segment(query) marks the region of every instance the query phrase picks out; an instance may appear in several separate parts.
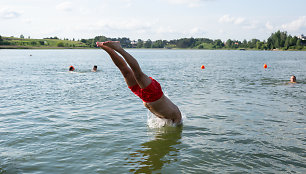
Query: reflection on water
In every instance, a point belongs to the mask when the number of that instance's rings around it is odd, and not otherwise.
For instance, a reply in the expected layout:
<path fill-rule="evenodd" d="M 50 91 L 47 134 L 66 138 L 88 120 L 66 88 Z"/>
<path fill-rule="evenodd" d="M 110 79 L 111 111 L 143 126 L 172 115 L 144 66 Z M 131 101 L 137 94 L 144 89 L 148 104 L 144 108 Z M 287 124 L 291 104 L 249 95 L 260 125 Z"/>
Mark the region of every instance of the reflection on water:
<path fill-rule="evenodd" d="M 305 173 L 305 146 L 306 52 L 229 51 L 225 50 L 212 51 L 202 50 L 142 50 L 135 49 L 127 51 L 137 58 L 143 70 L 158 80 L 164 91 L 188 119 L 184 119 L 184 132 L 179 128 L 148 129 L 150 118 L 146 119 L 147 111 L 140 100 L 128 89 L 120 72 L 106 53 L 100 50 L 0 50 L 0 174 L 21 173 L 41 174 L 68 173 L 228 173 Z M 297 76 L 297 83 L 293 84 L 288 83 L 292 75 Z M 99 71 L 95 73 L 91 72 L 92 65 L 98 65 Z M 68 65 L 76 66 L 75 72 L 68 72 Z M 262 64 L 267 63 L 269 68 L 263 69 Z M 199 66 L 203 64 L 207 67 L 203 71 Z"/>
<path fill-rule="evenodd" d="M 133 153 L 131 153 L 129 159 L 127 159 L 129 166 L 133 166 L 130 172 L 139 173 L 150 173 L 154 171 L 162 169 L 164 164 L 169 164 L 173 161 L 177 160 L 180 149 L 175 145 L 181 144 L 181 137 L 183 126 L 172 127 L 168 126 L 158 129 L 154 129 L 154 133 L 155 135 L 154 139 L 147 142 L 141 144 L 141 149 Z M 171 156 L 171 158 L 167 158 L 167 156 Z"/>
<path fill-rule="evenodd" d="M 3 170 L 0 166 L 0 174 L 2 174 L 6 171 L 4 170 Z"/>

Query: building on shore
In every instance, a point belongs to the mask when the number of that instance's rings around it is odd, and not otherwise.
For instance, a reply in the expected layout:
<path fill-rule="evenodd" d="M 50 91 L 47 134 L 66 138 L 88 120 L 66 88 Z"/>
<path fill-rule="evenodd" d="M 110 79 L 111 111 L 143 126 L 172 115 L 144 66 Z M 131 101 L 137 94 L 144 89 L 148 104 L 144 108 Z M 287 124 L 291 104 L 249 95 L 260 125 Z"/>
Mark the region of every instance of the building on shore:
<path fill-rule="evenodd" d="M 131 42 L 132 48 L 136 48 L 138 43 L 138 42 L 134 40 L 132 41 Z"/>
<path fill-rule="evenodd" d="M 301 44 L 305 46 L 306 44 L 306 35 L 305 37 L 302 33 L 301 35 L 297 37 L 300 39 L 301 39 Z"/>

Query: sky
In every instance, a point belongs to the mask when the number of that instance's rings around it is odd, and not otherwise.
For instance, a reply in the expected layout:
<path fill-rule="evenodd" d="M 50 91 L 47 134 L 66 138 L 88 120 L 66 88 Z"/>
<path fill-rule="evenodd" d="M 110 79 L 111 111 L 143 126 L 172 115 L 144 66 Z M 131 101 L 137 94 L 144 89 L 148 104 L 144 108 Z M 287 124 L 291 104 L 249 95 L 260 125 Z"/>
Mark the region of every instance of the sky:
<path fill-rule="evenodd" d="M 237 40 L 248 40 L 255 39 L 265 40 L 273 33 L 279 30 L 286 31 L 293 36 L 306 35 L 306 0 L 0 0 L 0 35 L 20 37 L 20 35 L 37 39 L 56 36 L 60 38 L 77 39 L 88 39 L 97 36 L 104 36 L 114 38 L 123 37 L 127 37 L 133 40 L 141 39 L 144 40 L 150 39 L 154 41 L 159 39 L 166 40 L 195 37 L 193 38 L 201 38 L 220 39 L 224 41 L 228 39 Z"/>

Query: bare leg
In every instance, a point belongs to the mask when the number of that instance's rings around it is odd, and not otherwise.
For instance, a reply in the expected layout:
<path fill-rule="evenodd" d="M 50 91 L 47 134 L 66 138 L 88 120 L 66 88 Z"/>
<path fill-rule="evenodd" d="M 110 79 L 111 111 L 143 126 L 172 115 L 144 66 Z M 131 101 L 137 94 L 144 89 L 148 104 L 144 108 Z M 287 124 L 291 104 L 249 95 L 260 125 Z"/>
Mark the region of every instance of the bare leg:
<path fill-rule="evenodd" d="M 133 71 L 130 69 L 122 57 L 117 54 L 114 50 L 108 47 L 103 45 L 102 43 L 98 42 L 97 41 L 97 46 L 100 47 L 106 51 L 110 56 L 116 66 L 118 67 L 122 74 L 129 88 L 130 87 L 136 85 L 137 83 L 135 79 Z"/>
<path fill-rule="evenodd" d="M 103 42 L 103 46 L 104 45 L 113 49 L 122 55 L 123 57 L 131 68 L 134 74 L 135 78 L 135 79 L 141 88 L 145 88 L 146 87 L 151 83 L 151 79 L 145 74 L 142 71 L 136 59 L 127 52 L 122 48 L 119 41 L 110 41 L 106 42 Z"/>

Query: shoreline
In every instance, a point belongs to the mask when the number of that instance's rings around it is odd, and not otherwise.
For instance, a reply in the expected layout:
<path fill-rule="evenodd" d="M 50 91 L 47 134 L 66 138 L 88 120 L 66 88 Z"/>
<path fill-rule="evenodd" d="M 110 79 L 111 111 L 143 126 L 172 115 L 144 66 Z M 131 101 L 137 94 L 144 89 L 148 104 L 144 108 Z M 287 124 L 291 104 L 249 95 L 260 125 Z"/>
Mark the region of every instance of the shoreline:
<path fill-rule="evenodd" d="M 284 50 L 280 49 L 268 50 L 250 49 L 226 49 L 228 48 L 220 49 L 205 49 L 187 48 L 124 48 L 127 49 L 135 49 L 152 50 L 221 50 L 238 51 L 306 51 L 306 49 L 299 50 L 297 49 L 292 49 Z M 9 45 L 11 46 L 5 45 L 0 45 L 0 50 L 3 49 L 29 49 L 33 50 L 46 49 L 51 49 L 49 50 L 56 49 L 100 49 L 96 47 L 95 48 L 83 47 L 38 47 L 20 46 L 15 46 Z"/>
<path fill-rule="evenodd" d="M 93 49 L 95 48 L 79 47 L 37 47 L 21 46 L 10 46 L 12 45 L 8 46 L 7 45 L 3 46 L 5 45 L 0 45 L 0 50 L 3 49 Z"/>

